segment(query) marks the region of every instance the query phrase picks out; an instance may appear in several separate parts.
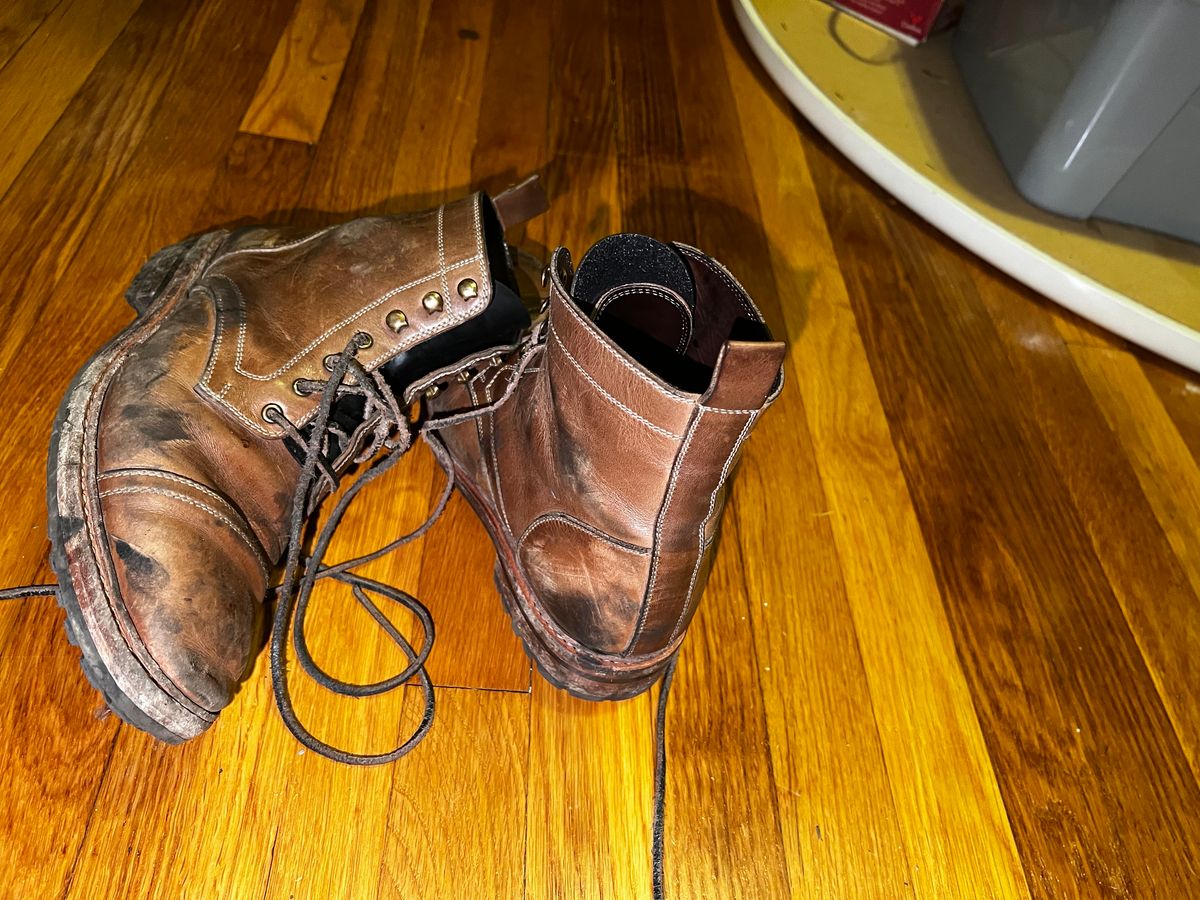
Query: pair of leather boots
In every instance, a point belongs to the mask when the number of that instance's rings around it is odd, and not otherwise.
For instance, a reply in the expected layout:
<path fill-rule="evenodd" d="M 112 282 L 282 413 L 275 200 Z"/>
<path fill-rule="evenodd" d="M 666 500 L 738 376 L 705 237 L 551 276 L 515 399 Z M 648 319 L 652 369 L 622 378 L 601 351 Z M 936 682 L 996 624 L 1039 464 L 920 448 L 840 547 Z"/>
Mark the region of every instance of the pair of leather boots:
<path fill-rule="evenodd" d="M 423 665 L 430 641 L 414 649 L 366 598 L 369 590 L 406 603 L 408 595 L 353 574 L 351 563 L 324 565 L 323 550 L 352 493 L 383 471 L 421 434 L 485 525 L 497 550 L 496 582 L 505 608 L 529 655 L 551 682 L 587 699 L 621 699 L 646 691 L 674 659 L 705 584 L 731 471 L 741 446 L 782 385 L 783 344 L 774 341 L 749 296 L 725 268 L 698 250 L 633 234 L 612 235 L 595 244 L 573 269 L 567 249 L 555 250 L 542 279 L 548 294 L 535 321 L 520 299 L 503 229 L 545 209 L 536 179 L 491 198 L 482 193 L 413 215 L 365 218 L 313 232 L 269 226 L 208 233 L 160 251 L 144 266 L 126 295 L 138 318 L 85 365 L 69 388 L 56 419 L 48 465 L 51 558 L 69 638 L 81 649 L 84 673 L 122 719 L 164 741 L 180 742 L 204 732 L 230 700 L 261 649 L 268 606 L 275 605 L 271 649 L 277 699 L 289 728 L 311 747 L 350 762 L 383 762 L 410 748 L 429 723 L 395 753 L 356 757 L 313 740 L 291 710 L 284 664 L 290 629 L 300 664 L 332 688 L 370 694 L 418 677 L 433 700 Z M 377 685 L 348 686 L 320 672 L 303 643 L 303 608 L 314 583 L 325 576 L 344 580 L 409 655 L 409 669 Z M 302 555 L 306 521 L 357 462 L 365 472 L 341 497 L 309 556 Z"/>

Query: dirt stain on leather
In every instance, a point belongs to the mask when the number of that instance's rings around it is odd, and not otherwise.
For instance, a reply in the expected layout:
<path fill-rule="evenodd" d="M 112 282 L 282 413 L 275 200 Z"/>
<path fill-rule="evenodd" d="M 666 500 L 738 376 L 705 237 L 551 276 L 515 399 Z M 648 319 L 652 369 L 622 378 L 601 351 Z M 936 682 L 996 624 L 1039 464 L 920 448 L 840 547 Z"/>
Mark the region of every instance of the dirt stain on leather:
<path fill-rule="evenodd" d="M 189 439 L 190 435 L 186 429 L 184 417 L 176 410 L 161 406 L 146 404 L 129 404 L 122 409 L 121 416 L 149 442 L 155 443 Z"/>
<path fill-rule="evenodd" d="M 114 538 L 113 542 L 118 556 L 125 568 L 127 578 L 131 585 L 140 591 L 158 591 L 169 581 L 169 576 L 165 568 L 153 558 L 143 553 L 121 538 Z"/>

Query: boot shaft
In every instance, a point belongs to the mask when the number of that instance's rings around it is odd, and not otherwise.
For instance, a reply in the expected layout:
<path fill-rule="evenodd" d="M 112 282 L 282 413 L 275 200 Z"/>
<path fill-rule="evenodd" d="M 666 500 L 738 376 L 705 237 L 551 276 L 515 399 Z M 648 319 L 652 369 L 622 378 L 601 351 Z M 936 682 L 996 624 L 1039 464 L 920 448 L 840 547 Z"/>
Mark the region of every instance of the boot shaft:
<path fill-rule="evenodd" d="M 588 651 L 625 657 L 661 657 L 674 651 L 702 593 L 729 477 L 736 455 L 760 414 L 780 390 L 784 344 L 773 341 L 747 294 L 724 268 L 692 247 L 663 245 L 637 235 L 617 235 L 592 248 L 573 274 L 566 250 L 557 250 L 549 268 L 549 300 L 542 355 L 522 375 L 511 398 L 486 419 L 445 430 L 444 438 L 481 504 L 495 511 L 493 534 L 499 529 L 533 607 L 547 618 L 547 625 Z M 493 401 L 505 387 L 516 359 L 481 372 L 441 401 L 442 408 Z"/>

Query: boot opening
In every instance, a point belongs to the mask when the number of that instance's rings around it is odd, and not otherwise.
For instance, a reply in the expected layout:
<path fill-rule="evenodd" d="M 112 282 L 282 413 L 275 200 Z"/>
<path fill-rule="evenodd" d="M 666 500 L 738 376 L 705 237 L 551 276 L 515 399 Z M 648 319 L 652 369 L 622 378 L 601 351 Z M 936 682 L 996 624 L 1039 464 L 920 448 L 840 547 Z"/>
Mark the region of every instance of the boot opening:
<path fill-rule="evenodd" d="M 572 281 L 572 298 L 596 325 L 628 354 L 660 378 L 680 390 L 701 394 L 709 387 L 721 348 L 728 340 L 768 341 L 771 337 L 746 294 L 718 264 L 690 247 L 664 243 L 640 234 L 616 234 L 598 241 L 584 256 Z"/>

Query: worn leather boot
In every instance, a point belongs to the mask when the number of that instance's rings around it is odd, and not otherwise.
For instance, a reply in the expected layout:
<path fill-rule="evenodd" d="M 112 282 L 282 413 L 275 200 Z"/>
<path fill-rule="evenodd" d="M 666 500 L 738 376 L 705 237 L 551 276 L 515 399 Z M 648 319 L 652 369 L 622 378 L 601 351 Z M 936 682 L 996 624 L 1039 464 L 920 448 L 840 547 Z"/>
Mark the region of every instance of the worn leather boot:
<path fill-rule="evenodd" d="M 435 416 L 497 403 L 495 411 L 429 435 L 448 449 L 456 481 L 492 536 L 498 555 L 496 582 L 514 629 L 545 676 L 555 684 L 587 699 L 620 699 L 645 691 L 664 671 L 679 647 L 705 585 L 730 476 L 738 452 L 759 417 L 781 389 L 785 346 L 773 339 L 747 293 L 720 264 L 691 247 L 624 233 L 601 240 L 588 252 L 572 275 L 568 251 L 559 248 L 547 269 L 548 313 L 519 345 L 483 351 L 422 382 L 435 395 L 428 405 Z"/>
<path fill-rule="evenodd" d="M 84 671 L 119 717 L 165 741 L 176 742 L 202 733 L 228 703 L 262 645 L 264 603 L 274 567 L 305 516 L 354 461 L 407 446 L 404 396 L 413 381 L 528 324 L 508 266 L 501 221 L 540 211 L 536 182 L 492 200 L 481 194 L 413 215 L 365 218 L 312 233 L 278 226 L 212 232 L 162 251 L 147 263 L 127 294 L 139 317 L 86 364 L 68 390 L 56 420 L 48 467 L 51 554 L 69 638 L 81 648 Z"/>

